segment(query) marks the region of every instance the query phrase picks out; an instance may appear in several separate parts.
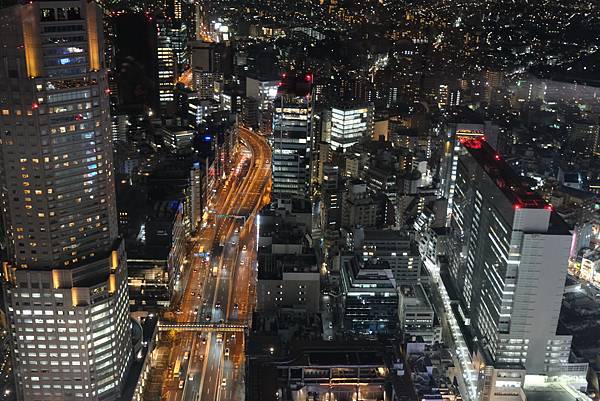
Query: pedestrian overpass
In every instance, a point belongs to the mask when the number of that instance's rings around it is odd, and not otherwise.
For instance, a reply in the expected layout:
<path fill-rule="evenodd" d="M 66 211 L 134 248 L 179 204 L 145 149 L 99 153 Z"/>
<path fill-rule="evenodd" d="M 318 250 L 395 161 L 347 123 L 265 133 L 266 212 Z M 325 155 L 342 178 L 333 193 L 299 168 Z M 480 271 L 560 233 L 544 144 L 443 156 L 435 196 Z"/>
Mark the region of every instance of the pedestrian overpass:
<path fill-rule="evenodd" d="M 158 321 L 158 331 L 168 331 L 172 330 L 176 331 L 197 332 L 245 332 L 248 328 L 247 324 L 243 323 L 227 322 L 229 323 L 216 323 L 180 322 Z"/>

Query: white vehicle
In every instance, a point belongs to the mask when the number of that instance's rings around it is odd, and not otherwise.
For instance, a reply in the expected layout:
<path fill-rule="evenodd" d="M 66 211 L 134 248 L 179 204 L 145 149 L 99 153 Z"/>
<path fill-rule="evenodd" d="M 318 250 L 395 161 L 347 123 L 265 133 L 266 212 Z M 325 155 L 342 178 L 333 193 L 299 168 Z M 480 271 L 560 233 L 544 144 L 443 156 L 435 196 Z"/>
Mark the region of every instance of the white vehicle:
<path fill-rule="evenodd" d="M 216 342 L 218 343 L 222 343 L 223 341 L 223 334 L 221 333 L 217 333 Z"/>
<path fill-rule="evenodd" d="M 229 356 L 230 352 L 229 348 L 225 348 L 224 352 L 224 356 L 227 357 Z"/>
<path fill-rule="evenodd" d="M 227 386 L 227 382 L 226 378 L 223 378 L 221 384 L 222 387 L 226 387 Z"/>

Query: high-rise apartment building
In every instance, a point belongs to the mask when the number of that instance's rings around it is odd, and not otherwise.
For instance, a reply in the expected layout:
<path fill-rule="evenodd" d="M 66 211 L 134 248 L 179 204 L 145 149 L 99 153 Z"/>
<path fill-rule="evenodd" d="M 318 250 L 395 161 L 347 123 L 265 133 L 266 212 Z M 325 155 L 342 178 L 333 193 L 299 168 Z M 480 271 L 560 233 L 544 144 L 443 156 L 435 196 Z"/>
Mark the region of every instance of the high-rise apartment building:
<path fill-rule="evenodd" d="M 294 94 L 281 94 L 275 101 L 274 105 L 273 128 L 271 139 L 273 148 L 272 157 L 272 191 L 275 196 L 286 194 L 305 196 L 308 192 L 310 181 L 311 143 L 311 127 L 312 107 L 310 96 L 298 96 Z"/>
<path fill-rule="evenodd" d="M 571 336 L 557 334 L 558 319 L 561 307 L 571 239 L 568 228 L 562 220 L 543 199 L 529 189 L 525 181 L 509 167 L 489 144 L 479 138 L 463 138 L 458 149 L 453 208 L 450 226 L 449 267 L 450 280 L 458 292 L 463 316 L 478 340 L 478 354 L 485 366 L 507 369 L 511 367 L 518 371 L 524 370 L 528 375 L 558 375 L 568 371 Z M 489 395 L 493 393 L 503 394 L 502 390 L 486 388 L 483 392 Z"/>
<path fill-rule="evenodd" d="M 127 272 L 124 248 L 118 234 L 114 187 L 108 90 L 103 48 L 102 12 L 96 3 L 80 0 L 36 1 L 0 9 L 0 57 L 5 61 L 0 68 L 0 171 L 2 214 L 6 234 L 7 258 L 3 263 L 3 290 L 7 317 L 13 341 L 14 370 L 18 399 L 27 401 L 114 400 L 120 396 L 131 358 L 130 325 L 128 309 Z"/>

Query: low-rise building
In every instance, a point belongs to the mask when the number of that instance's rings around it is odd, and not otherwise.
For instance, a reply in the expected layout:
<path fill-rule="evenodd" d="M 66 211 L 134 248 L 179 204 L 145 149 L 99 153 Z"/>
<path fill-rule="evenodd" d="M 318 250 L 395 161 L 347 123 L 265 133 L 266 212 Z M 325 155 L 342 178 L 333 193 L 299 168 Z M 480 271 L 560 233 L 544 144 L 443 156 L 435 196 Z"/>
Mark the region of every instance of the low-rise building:
<path fill-rule="evenodd" d="M 593 251 L 589 251 L 584 253 L 582 258 L 580 272 L 580 278 L 593 284 L 600 287 L 600 251 L 595 250 Z"/>
<path fill-rule="evenodd" d="M 368 227 L 376 227 L 378 220 L 379 205 L 377 201 L 367 190 L 366 184 L 362 183 L 358 183 L 351 186 L 347 193 L 345 193 L 342 203 L 342 226 L 348 228 L 357 226 Z"/>
<path fill-rule="evenodd" d="M 391 269 L 387 262 L 381 261 L 377 263 L 365 262 L 357 256 L 352 255 L 340 258 L 340 293 L 342 297 L 343 323 L 343 330 L 351 333 L 362 334 L 389 333 L 394 331 L 397 326 L 398 316 L 397 312 L 398 306 L 398 296 L 395 280 Z"/>
<path fill-rule="evenodd" d="M 422 285 L 419 284 L 415 285 L 404 285 L 399 287 L 399 306 L 398 311 L 400 327 L 405 336 L 420 336 L 427 344 L 433 344 L 437 342 L 441 342 L 441 328 L 437 323 L 434 310 Z"/>
<path fill-rule="evenodd" d="M 353 236 L 355 249 L 362 255 L 363 260 L 378 261 L 386 261 L 392 272 L 397 284 L 415 284 L 419 281 L 421 266 L 421 260 L 416 242 L 411 237 L 408 233 L 395 230 L 374 230 L 356 229 Z"/>
<path fill-rule="evenodd" d="M 273 312 L 284 307 L 300 309 L 315 313 L 319 311 L 320 293 L 320 274 L 314 254 L 279 254 L 267 252 L 260 252 L 258 258 L 257 308 L 259 312 L 269 311 Z"/>
<path fill-rule="evenodd" d="M 191 146 L 192 140 L 195 134 L 195 131 L 186 127 L 166 127 L 162 129 L 162 131 L 165 145 L 169 148 L 176 151 L 191 150 Z"/>
<path fill-rule="evenodd" d="M 248 377 L 246 383 L 246 399 L 252 401 L 332 400 L 351 400 L 359 390 L 362 399 L 376 400 L 387 399 L 389 385 L 394 376 L 395 349 L 374 342 L 348 343 L 338 344 L 327 342 L 302 345 L 291 349 L 285 360 L 278 361 L 259 355 L 248 355 Z M 256 348 L 261 352 L 264 346 Z"/>

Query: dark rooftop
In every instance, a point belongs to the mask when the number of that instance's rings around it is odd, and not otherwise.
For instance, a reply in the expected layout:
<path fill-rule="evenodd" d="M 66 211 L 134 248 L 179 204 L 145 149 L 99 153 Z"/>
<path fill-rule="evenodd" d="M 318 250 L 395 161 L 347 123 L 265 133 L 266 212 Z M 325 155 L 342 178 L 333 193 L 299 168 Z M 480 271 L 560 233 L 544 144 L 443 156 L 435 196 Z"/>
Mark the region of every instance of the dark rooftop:
<path fill-rule="evenodd" d="M 490 178 L 495 182 L 497 186 L 513 204 L 517 208 L 527 208 L 532 209 L 551 208 L 538 193 L 531 189 L 526 179 L 518 174 L 503 160 L 502 156 L 493 149 L 486 141 L 479 138 L 471 139 L 467 139 L 461 138 L 460 141 L 471 155 L 482 167 Z"/>
<path fill-rule="evenodd" d="M 287 362 L 282 364 L 293 366 L 379 366 L 383 367 L 389 365 L 389 350 L 380 344 L 372 342 L 338 343 L 317 343 L 301 346 L 291 352 L 294 357 Z"/>
<path fill-rule="evenodd" d="M 283 273 L 319 273 L 317 263 L 316 256 L 312 254 L 297 255 L 291 254 L 273 254 L 265 252 L 259 252 L 258 259 L 258 280 L 281 280 L 283 277 Z"/>

